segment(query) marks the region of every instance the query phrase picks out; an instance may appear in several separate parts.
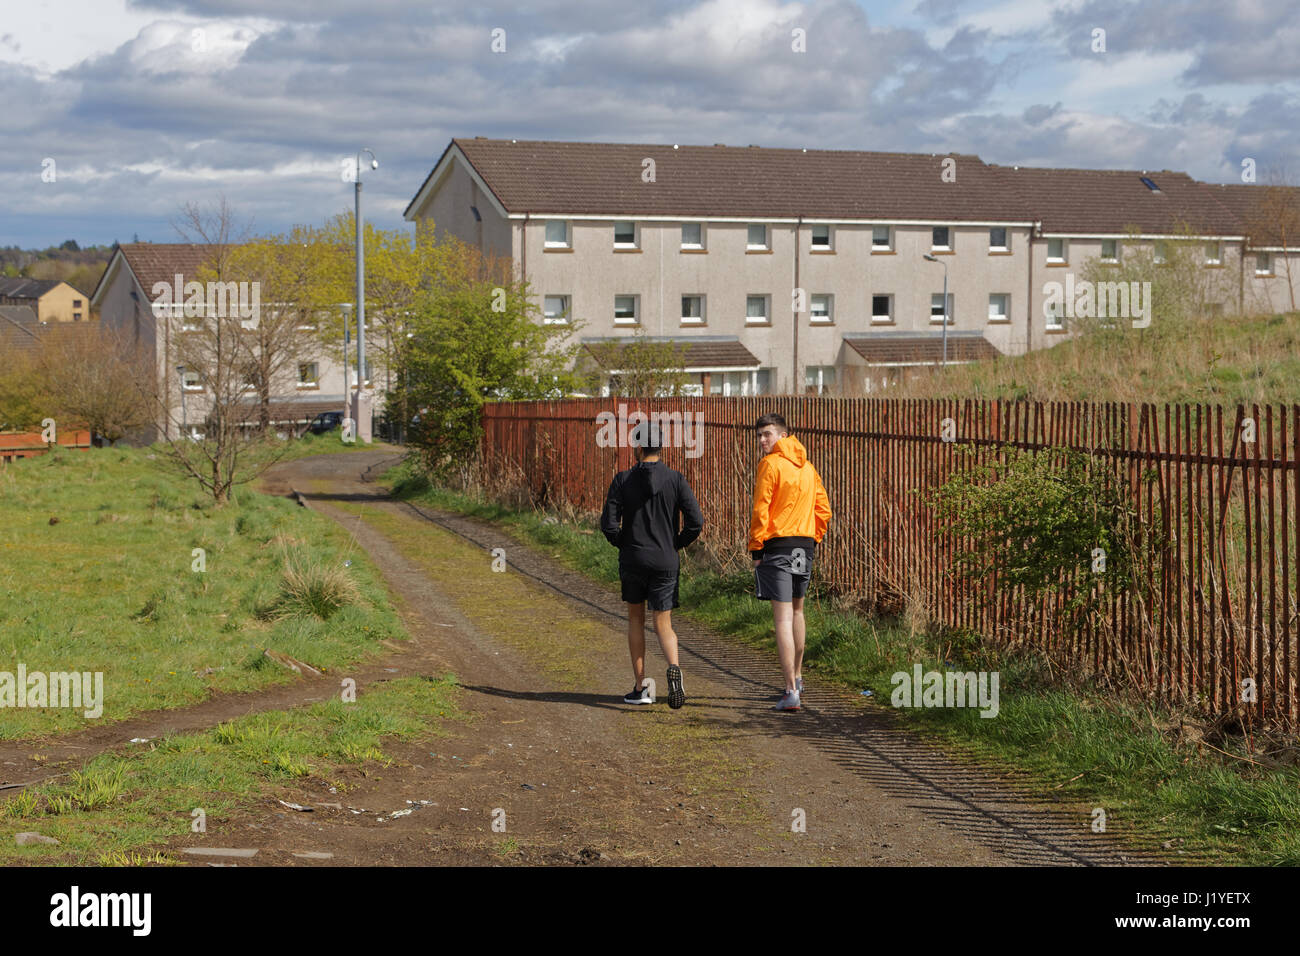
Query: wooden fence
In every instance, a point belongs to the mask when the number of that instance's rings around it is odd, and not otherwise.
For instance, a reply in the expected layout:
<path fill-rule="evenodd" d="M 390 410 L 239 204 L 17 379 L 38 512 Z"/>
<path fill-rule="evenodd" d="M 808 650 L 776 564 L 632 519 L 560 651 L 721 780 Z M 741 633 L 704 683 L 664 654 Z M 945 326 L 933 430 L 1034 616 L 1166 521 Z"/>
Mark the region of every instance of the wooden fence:
<path fill-rule="evenodd" d="M 665 461 L 688 477 L 705 513 L 705 541 L 744 551 L 755 467 L 760 455 L 753 422 L 768 411 L 783 414 L 824 480 L 834 515 L 816 560 L 821 579 L 835 591 L 883 607 L 916 600 L 941 624 L 971 630 L 996 643 L 1028 642 L 1073 671 L 1116 678 L 1160 699 L 1291 731 L 1300 727 L 1297 686 L 1297 605 L 1300 589 L 1296 518 L 1300 513 L 1300 406 L 1223 407 L 1193 405 L 771 397 L 748 398 L 594 399 L 489 404 L 484 411 L 484 464 L 526 479 L 534 501 L 598 511 L 613 473 L 632 464 L 631 448 L 617 445 L 619 407 L 694 422 L 681 441 L 666 439 Z M 1115 593 L 1083 622 L 1062 614 L 1064 592 L 1033 595 L 999 584 L 996 572 L 981 587 L 961 586 L 952 559 L 971 543 L 957 537 L 938 519 L 924 497 L 955 471 L 999 460 L 1018 447 L 1035 453 L 1048 448 L 1076 448 L 1109 465 L 1131 499 L 1141 552 L 1132 558 L 1145 586 Z"/>

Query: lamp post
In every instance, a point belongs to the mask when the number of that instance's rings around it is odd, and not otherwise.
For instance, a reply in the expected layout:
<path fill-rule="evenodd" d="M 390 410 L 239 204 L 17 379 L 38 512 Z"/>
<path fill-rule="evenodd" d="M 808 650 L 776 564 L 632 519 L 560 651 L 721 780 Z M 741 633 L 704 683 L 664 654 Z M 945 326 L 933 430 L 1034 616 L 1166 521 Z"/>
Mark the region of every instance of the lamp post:
<path fill-rule="evenodd" d="M 947 267 L 945 262 L 930 254 L 924 254 L 923 259 L 941 264 L 944 270 L 944 280 L 942 301 L 943 313 L 942 367 L 946 369 L 947 346 L 946 348 L 947 330 L 949 321 L 947 291 L 948 284 Z"/>
<path fill-rule="evenodd" d="M 182 409 L 182 437 L 187 437 L 188 430 L 185 394 L 185 364 L 180 364 L 175 367 L 178 373 L 180 385 L 180 394 Z"/>
<path fill-rule="evenodd" d="M 355 420 L 359 438 L 368 444 L 371 439 L 370 425 L 368 419 L 363 423 L 363 396 L 365 376 L 365 340 L 364 331 L 365 313 L 364 290 L 364 233 L 361 198 L 362 192 L 362 154 L 369 154 L 371 158 L 370 168 L 377 169 L 379 164 L 373 152 L 366 147 L 357 153 L 355 191 L 355 218 L 356 236 L 355 243 L 356 281 L 357 361 L 358 385 L 355 404 Z"/>

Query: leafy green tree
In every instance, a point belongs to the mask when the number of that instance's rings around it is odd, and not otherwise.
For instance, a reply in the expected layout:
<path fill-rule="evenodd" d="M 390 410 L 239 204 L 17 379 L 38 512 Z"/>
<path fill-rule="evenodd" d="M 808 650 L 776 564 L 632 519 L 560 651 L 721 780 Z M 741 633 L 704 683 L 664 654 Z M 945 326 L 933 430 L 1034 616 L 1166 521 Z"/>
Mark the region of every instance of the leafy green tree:
<path fill-rule="evenodd" d="M 525 281 L 514 272 L 511 260 L 487 255 L 453 237 L 433 246 L 427 290 L 409 317 L 404 347 L 397 353 L 399 364 L 390 404 L 413 410 L 408 441 L 418 450 L 429 475 L 440 476 L 475 455 L 481 438 L 481 410 L 491 400 L 531 400 L 562 397 L 577 388 L 580 379 L 570 370 L 575 349 L 567 341 L 578 325 L 544 325 Z"/>

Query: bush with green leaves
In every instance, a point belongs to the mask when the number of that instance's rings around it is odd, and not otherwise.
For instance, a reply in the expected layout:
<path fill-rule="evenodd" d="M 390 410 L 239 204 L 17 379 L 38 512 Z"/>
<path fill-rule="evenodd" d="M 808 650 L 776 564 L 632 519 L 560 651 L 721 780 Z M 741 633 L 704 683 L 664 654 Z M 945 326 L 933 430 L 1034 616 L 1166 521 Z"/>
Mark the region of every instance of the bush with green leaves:
<path fill-rule="evenodd" d="M 1143 584 L 1141 539 L 1153 529 L 1140 527 L 1133 498 L 1108 458 L 1066 448 L 1053 448 L 1035 452 L 1006 448 L 1004 457 L 956 471 L 928 497 L 940 522 L 948 525 L 953 534 L 968 541 L 969 547 L 957 549 L 953 571 L 961 583 L 992 601 L 994 593 L 986 583 L 995 579 L 1000 592 L 1022 587 L 1027 597 L 1063 594 L 1063 614 L 1077 619 L 1100 607 L 1113 594 Z M 974 455 L 973 446 L 961 446 L 962 453 Z"/>

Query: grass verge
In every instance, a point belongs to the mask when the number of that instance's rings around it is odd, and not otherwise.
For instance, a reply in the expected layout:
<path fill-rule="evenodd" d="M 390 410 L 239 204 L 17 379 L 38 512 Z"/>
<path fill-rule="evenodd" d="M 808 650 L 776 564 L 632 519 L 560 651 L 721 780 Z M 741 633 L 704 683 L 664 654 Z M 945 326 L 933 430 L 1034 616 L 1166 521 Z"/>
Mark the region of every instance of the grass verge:
<path fill-rule="evenodd" d="M 874 703 L 954 754 L 980 761 L 1021 788 L 1078 808 L 1080 828 L 1093 826 L 1093 807 L 1105 810 L 1108 831 L 1149 847 L 1155 839 L 1173 861 L 1253 865 L 1300 865 L 1300 768 L 1267 769 L 1182 741 L 1169 732 L 1180 716 L 1172 712 L 1124 702 L 1094 688 L 1065 688 L 1052 679 L 1040 659 L 984 646 L 970 635 L 941 636 L 904 626 L 899 620 L 870 618 L 835 608 L 814 589 L 806 608 L 808 631 L 805 667 L 812 674 L 855 691 L 872 690 Z M 430 486 L 407 461 L 386 473 L 396 496 L 498 524 L 577 571 L 611 584 L 617 581 L 617 554 L 597 533 L 531 512 L 514 511 L 464 494 Z M 723 577 L 693 564 L 687 551 L 683 565 L 681 600 L 687 618 L 775 654 L 768 606 L 752 599 L 748 574 Z M 995 719 L 980 718 L 978 710 L 961 708 L 894 709 L 889 704 L 895 672 L 909 673 L 918 662 L 924 671 L 954 669 L 1000 672 L 1000 711 Z"/>

